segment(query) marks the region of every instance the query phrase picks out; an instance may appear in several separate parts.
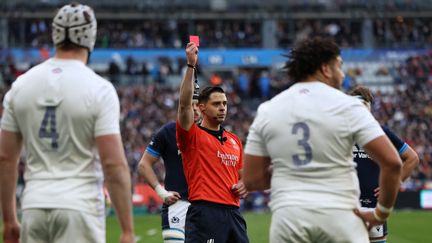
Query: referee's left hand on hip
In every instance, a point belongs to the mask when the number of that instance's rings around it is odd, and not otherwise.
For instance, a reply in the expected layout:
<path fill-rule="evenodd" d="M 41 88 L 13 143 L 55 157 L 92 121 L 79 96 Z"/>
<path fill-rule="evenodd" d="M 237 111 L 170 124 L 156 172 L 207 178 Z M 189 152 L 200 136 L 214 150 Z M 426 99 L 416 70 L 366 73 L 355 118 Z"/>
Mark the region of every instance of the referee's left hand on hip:
<path fill-rule="evenodd" d="M 231 188 L 231 190 L 234 194 L 235 195 L 240 198 L 245 198 L 248 194 L 248 192 L 243 182 L 241 180 L 236 184 L 234 184 Z"/>

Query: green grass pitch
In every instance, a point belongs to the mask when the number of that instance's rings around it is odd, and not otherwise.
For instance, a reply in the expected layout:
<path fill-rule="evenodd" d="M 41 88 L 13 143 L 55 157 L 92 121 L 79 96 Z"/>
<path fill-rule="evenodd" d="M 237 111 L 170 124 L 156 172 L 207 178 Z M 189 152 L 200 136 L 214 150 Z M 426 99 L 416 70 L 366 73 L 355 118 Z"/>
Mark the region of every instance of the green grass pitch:
<path fill-rule="evenodd" d="M 432 219 L 432 211 L 396 211 L 391 216 L 389 223 L 389 232 L 388 243 L 432 243 L 432 235 L 431 231 Z M 135 216 L 135 230 L 137 237 L 137 243 L 162 243 L 160 224 L 160 219 L 159 215 L 146 215 L 144 216 Z M 271 215 L 267 213 L 263 214 L 246 213 L 244 215 L 248 225 L 248 233 L 251 243 L 264 243 L 268 242 L 268 232 L 270 223 Z M 114 216 L 109 216 L 107 219 L 107 243 L 117 243 L 119 238 L 120 232 L 119 226 Z M 0 242 L 3 243 L 1 232 L 0 233 Z"/>
<path fill-rule="evenodd" d="M 432 221 L 432 211 L 397 211 L 392 214 L 389 223 L 389 232 L 388 243 L 432 243 L 432 235 L 431 231 Z M 160 217 L 157 215 L 147 215 L 143 216 L 135 216 L 135 231 L 138 238 L 138 243 L 162 243 L 160 224 Z M 248 225 L 248 233 L 251 243 L 264 243 L 268 242 L 268 232 L 271 218 L 271 214 L 262 214 L 246 213 L 244 215 Z M 119 232 L 119 227 L 115 217 L 111 216 L 107 218 L 107 243 L 114 243 L 118 242 Z"/>

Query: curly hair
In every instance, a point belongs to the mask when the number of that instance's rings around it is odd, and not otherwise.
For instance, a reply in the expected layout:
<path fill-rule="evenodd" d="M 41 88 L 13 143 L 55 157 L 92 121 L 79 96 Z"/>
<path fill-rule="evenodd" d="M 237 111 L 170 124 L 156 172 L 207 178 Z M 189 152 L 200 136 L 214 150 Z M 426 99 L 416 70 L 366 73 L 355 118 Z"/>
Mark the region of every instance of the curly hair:
<path fill-rule="evenodd" d="M 370 89 L 364 86 L 358 85 L 360 86 L 357 86 L 348 93 L 352 96 L 359 96 L 365 101 L 369 103 L 372 103 L 374 99 L 374 98 Z"/>
<path fill-rule="evenodd" d="M 285 65 L 284 69 L 286 69 L 289 77 L 295 82 L 302 81 L 320 69 L 321 65 L 330 63 L 334 60 L 339 56 L 340 56 L 341 50 L 333 40 L 325 38 L 316 37 L 314 38 L 305 40 L 297 43 L 295 47 L 291 49 L 290 53 L 285 56 L 289 58 Z"/>

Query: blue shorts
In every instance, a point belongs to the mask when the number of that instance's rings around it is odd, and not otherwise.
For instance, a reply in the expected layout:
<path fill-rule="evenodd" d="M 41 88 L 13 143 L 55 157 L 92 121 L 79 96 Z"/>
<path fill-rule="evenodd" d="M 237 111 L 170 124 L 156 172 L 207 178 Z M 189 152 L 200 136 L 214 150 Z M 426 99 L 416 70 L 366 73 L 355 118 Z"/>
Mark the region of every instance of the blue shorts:
<path fill-rule="evenodd" d="M 241 214 L 238 207 L 204 201 L 193 201 L 187 211 L 185 230 L 186 238 L 185 243 L 200 243 L 204 242 L 217 243 L 249 243 L 247 232 L 246 223 Z"/>

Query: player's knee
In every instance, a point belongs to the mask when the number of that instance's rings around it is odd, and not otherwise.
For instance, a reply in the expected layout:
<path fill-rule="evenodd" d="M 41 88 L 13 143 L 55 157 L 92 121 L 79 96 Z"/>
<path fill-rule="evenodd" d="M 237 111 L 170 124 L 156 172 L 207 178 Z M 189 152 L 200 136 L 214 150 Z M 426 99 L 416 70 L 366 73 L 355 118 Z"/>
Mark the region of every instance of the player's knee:
<path fill-rule="evenodd" d="M 183 229 L 174 228 L 170 228 L 168 229 L 164 229 L 162 232 L 162 238 L 163 236 L 164 243 L 181 243 L 185 241 L 185 234 Z"/>

